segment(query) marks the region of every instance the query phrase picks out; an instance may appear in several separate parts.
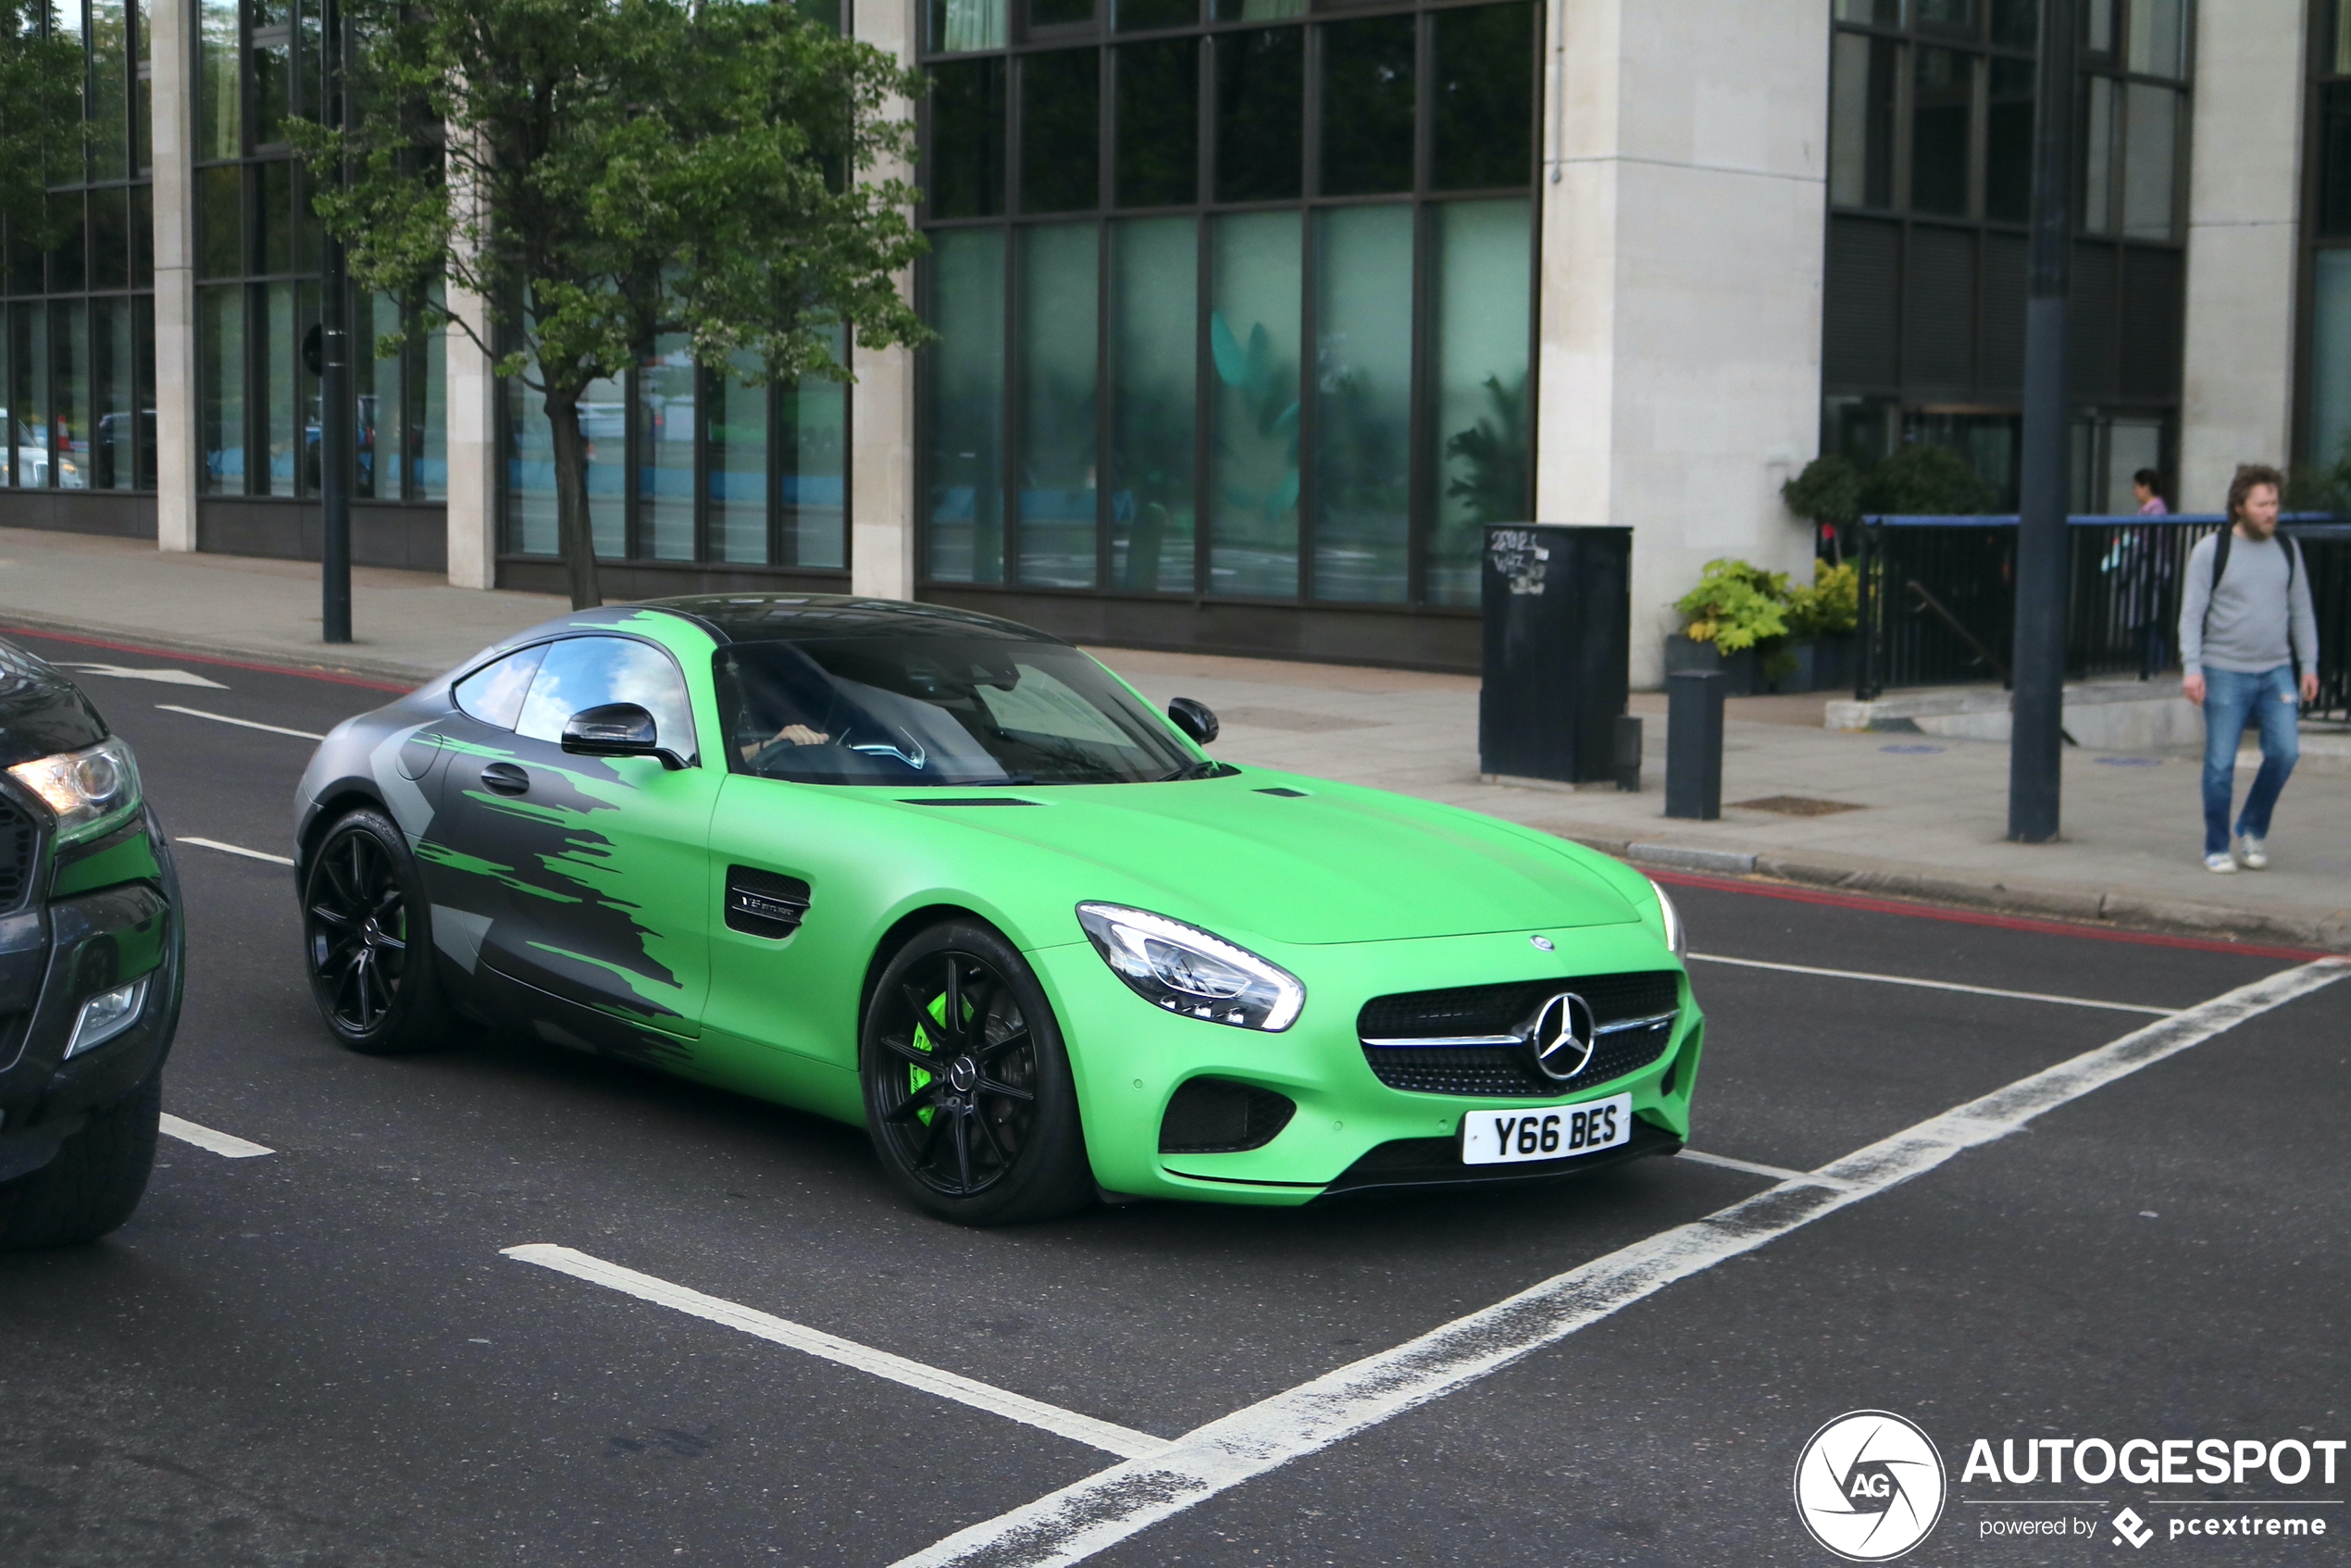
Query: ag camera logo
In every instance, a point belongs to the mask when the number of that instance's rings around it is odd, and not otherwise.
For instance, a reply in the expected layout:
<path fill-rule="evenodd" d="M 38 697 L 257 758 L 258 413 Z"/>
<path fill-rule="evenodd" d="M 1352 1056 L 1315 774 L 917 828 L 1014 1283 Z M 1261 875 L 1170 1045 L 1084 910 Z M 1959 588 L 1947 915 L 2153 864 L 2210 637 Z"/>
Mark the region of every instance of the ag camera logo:
<path fill-rule="evenodd" d="M 1923 1430 L 1905 1418 L 1884 1411 L 1865 1410 L 1843 1414 L 1822 1426 L 1806 1444 L 1795 1472 L 1795 1499 L 1799 1518 L 1817 1543 L 1841 1559 L 1859 1562 L 1882 1562 L 1900 1557 L 1923 1540 L 1935 1527 L 1947 1498 L 1947 1475 L 1938 1452 Z"/>

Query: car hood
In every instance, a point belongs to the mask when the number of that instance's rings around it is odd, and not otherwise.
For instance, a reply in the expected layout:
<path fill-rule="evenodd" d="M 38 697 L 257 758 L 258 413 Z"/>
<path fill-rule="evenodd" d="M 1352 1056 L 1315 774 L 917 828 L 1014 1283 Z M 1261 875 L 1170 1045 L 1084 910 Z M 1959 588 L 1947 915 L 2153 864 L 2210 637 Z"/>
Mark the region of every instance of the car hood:
<path fill-rule="evenodd" d="M 36 656 L 12 643 L 0 641 L 0 768 L 59 753 L 82 749 L 106 738 L 106 728 L 82 693 L 59 672 Z"/>
<path fill-rule="evenodd" d="M 1370 790 L 1252 772 L 1242 778 L 1163 784 L 1026 789 L 989 792 L 1035 802 L 1032 807 L 908 804 L 905 809 L 954 817 L 975 830 L 1014 839 L 1101 866 L 1101 885 L 1080 896 L 1144 903 L 1173 917 L 1299 944 L 1356 942 L 1615 924 L 1639 918 L 1633 905 L 1557 840 L 1468 812 Z"/>

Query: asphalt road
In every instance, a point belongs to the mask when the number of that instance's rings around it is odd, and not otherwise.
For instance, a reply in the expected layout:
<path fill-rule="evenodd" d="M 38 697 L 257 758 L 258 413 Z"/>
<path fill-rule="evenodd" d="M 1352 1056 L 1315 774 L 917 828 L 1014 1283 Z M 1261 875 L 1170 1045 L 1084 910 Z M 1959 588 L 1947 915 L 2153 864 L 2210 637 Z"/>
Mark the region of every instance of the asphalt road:
<path fill-rule="evenodd" d="M 1025 1229 L 965 1233 L 920 1217 L 889 1194 L 858 1131 L 625 1068 L 511 1040 L 396 1062 L 344 1054 L 318 1027 L 302 976 L 289 872 L 188 838 L 284 855 L 307 740 L 248 724 L 317 732 L 382 695 L 318 678 L 28 636 L 43 655 L 86 666 L 84 686 L 133 746 L 179 852 L 190 918 L 190 985 L 166 1111 L 273 1151 L 238 1160 L 171 1139 L 135 1220 L 97 1248 L 0 1259 L 0 1564 L 889 1564 L 969 1528 L 989 1543 L 971 1562 L 1028 1562 L 989 1522 L 1118 1462 L 1115 1455 L 995 1412 L 504 1255 L 518 1244 L 559 1245 L 897 1357 L 1163 1439 L 1254 1406 L 1279 1441 L 1285 1392 L 1586 1264 L 1604 1273 L 1659 1237 L 1728 1234 L 1719 1213 L 1788 1213 L 1831 1188 L 1768 1175 L 1811 1171 L 2304 960 L 1691 884 L 1678 890 L 1698 953 L 1693 971 L 1710 1021 L 1692 1148 L 1753 1167 L 1651 1159 L 1539 1192 L 1374 1200 L 1287 1212 L 1146 1204 Z M 2345 1562 L 2351 1480 L 2132 1486 L 1961 1480 L 1972 1439 L 2346 1438 L 2351 985 L 2320 988 L 2046 1108 L 2026 1126 L 1896 1180 L 1847 1182 L 1844 1201 L 1555 1333 L 1531 1351 L 1283 1463 L 1248 1466 L 1155 1524 L 1113 1500 L 1099 1563 L 1826 1564 L 1797 1522 L 1790 1480 L 1808 1437 L 1845 1411 L 1891 1410 L 1932 1434 L 1949 1475 L 1943 1519 L 1909 1562 L 2069 1564 L 2139 1555 L 2110 1538 L 2121 1508 L 2153 1522 L 2147 1553 L 2233 1563 Z M 2172 1538 L 2171 1520 L 2252 1512 L 2328 1520 L 2328 1537 Z M 2081 1519 L 2094 1535 L 1986 1536 L 1993 1520 Z M 1756 965 L 1822 968 L 2027 993 L 2002 996 Z"/>

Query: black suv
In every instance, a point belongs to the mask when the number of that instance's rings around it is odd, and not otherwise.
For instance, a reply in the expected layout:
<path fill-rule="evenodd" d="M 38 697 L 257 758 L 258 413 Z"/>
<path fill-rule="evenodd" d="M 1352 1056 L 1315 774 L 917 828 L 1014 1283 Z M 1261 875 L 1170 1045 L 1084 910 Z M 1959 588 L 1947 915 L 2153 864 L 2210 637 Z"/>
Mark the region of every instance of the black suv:
<path fill-rule="evenodd" d="M 161 1070 L 178 1022 L 184 960 L 177 877 L 161 828 L 143 799 L 134 757 L 73 683 L 37 657 L 0 641 L 0 1250 L 64 1245 L 92 1239 L 122 1225 L 136 1208 L 152 1167 L 159 1119 Z"/>

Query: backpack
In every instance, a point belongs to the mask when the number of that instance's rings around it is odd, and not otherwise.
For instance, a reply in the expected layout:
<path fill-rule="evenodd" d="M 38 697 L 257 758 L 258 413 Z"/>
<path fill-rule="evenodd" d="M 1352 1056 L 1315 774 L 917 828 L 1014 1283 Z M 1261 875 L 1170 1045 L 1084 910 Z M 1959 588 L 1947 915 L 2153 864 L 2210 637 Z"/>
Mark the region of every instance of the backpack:
<path fill-rule="evenodd" d="M 2212 604 L 2229 560 L 2233 539 L 2234 526 L 2233 521 L 2225 524 L 2216 537 L 2211 577 L 2201 635 L 2208 640 Z M 2289 622 L 2292 615 L 2291 597 L 2302 555 L 2297 541 L 2281 532 L 2275 535 L 2286 548 L 2288 562 L 2288 581 L 2286 586 Z M 2301 671 L 2298 655 L 2292 658 L 2295 681 L 2299 682 Z"/>

